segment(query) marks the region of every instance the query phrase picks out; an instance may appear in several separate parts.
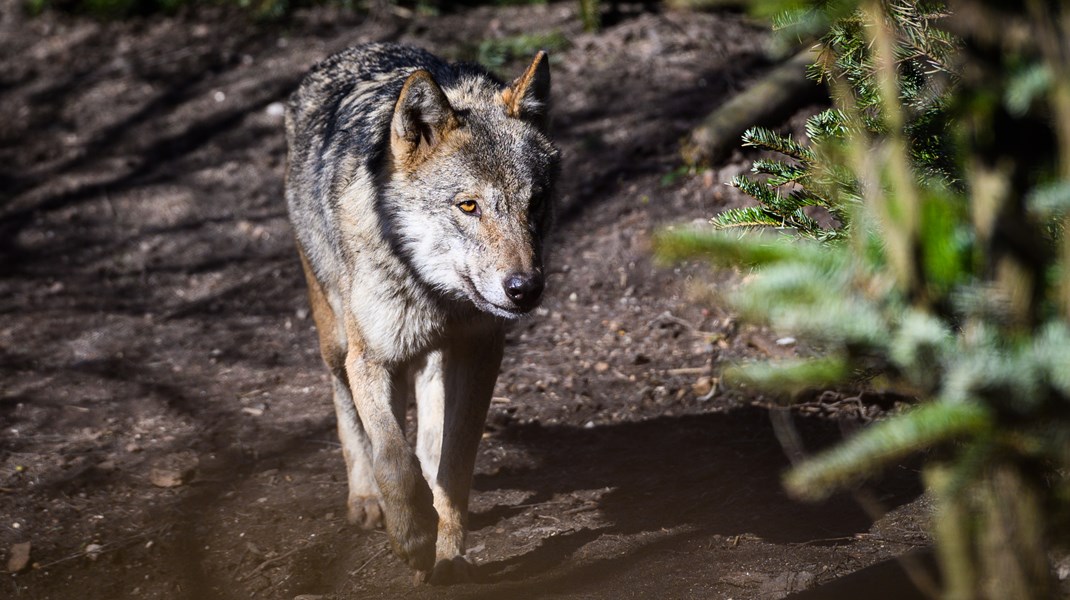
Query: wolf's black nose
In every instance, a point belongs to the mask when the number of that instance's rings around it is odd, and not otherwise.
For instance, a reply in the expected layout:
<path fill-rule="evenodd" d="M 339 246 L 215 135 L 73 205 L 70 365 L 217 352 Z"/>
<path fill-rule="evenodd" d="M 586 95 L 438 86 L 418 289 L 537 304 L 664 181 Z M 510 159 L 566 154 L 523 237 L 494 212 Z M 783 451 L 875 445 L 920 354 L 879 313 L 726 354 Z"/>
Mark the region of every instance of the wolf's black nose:
<path fill-rule="evenodd" d="M 519 307 L 524 310 L 532 309 L 538 301 L 544 289 L 544 280 L 540 273 L 534 272 L 532 273 L 514 273 L 507 276 L 503 282 L 503 286 L 508 297 Z"/>

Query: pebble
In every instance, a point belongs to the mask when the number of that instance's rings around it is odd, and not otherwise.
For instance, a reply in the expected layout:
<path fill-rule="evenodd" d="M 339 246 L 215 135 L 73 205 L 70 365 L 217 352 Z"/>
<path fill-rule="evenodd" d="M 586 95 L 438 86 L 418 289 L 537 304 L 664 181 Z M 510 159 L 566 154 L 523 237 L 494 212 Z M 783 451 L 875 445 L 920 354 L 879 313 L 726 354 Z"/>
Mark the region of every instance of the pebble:
<path fill-rule="evenodd" d="M 285 107 L 283 103 L 279 102 L 273 102 L 266 107 L 265 112 L 268 116 L 275 118 L 282 118 L 285 113 Z"/>
<path fill-rule="evenodd" d="M 159 468 L 155 468 L 150 471 L 150 481 L 155 486 L 163 488 L 168 488 L 181 486 L 185 480 L 181 471 L 173 469 Z"/>
<path fill-rule="evenodd" d="M 7 564 L 7 570 L 11 573 L 17 573 L 22 571 L 28 567 L 30 563 L 31 542 L 13 543 L 9 552 L 9 558 Z"/>
<path fill-rule="evenodd" d="M 693 393 L 697 396 L 704 396 L 712 390 L 713 384 L 712 378 L 708 376 L 704 376 L 699 378 L 691 387 Z"/>
<path fill-rule="evenodd" d="M 91 560 L 97 560 L 104 548 L 99 544 L 93 543 L 87 545 L 85 549 L 85 555 Z"/>
<path fill-rule="evenodd" d="M 785 337 L 777 339 L 775 343 L 779 346 L 792 346 L 796 344 L 796 339 L 793 337 Z"/>
<path fill-rule="evenodd" d="M 805 571 L 798 572 L 785 572 L 776 576 L 772 576 L 762 582 L 759 588 L 759 593 L 762 598 L 781 598 L 787 595 L 806 590 L 814 586 L 815 578 L 812 573 Z"/>
<path fill-rule="evenodd" d="M 156 462 L 150 471 L 149 478 L 151 483 L 155 486 L 165 488 L 176 487 L 187 483 L 193 478 L 199 461 L 193 452 L 182 452 L 166 456 Z"/>
<path fill-rule="evenodd" d="M 253 416 L 262 416 L 265 411 L 265 404 L 259 404 L 255 406 L 249 406 L 241 408 L 241 412 Z"/>

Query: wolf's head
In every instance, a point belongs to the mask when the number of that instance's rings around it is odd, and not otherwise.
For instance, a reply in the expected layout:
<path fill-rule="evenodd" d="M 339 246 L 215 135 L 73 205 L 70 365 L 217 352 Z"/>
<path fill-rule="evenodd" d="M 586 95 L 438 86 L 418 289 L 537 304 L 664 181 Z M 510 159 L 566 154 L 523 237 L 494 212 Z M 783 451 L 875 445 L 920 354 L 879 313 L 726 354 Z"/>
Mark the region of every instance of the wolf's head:
<path fill-rule="evenodd" d="M 550 81 L 547 53 L 541 51 L 526 72 L 504 88 L 485 75 L 474 71 L 442 87 L 426 69 L 410 74 L 397 100 L 391 124 L 390 147 L 391 174 L 384 190 L 396 243 L 423 281 L 450 297 L 468 300 L 482 310 L 508 319 L 517 317 L 538 305 L 544 286 L 544 242 L 553 217 L 553 191 L 560 155 L 546 135 Z"/>

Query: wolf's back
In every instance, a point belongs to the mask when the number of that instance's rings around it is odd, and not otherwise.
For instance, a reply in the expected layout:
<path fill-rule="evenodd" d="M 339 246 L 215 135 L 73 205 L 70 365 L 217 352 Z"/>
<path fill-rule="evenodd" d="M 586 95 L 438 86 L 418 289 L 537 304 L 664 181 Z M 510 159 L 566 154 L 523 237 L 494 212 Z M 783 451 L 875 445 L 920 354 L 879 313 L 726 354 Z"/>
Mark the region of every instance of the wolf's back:
<path fill-rule="evenodd" d="M 313 68 L 290 98 L 288 107 L 287 132 L 291 148 L 301 153 L 314 153 L 329 149 L 329 145 L 345 141 L 357 143 L 357 147 L 347 149 L 367 156 L 383 149 L 390 112 L 408 74 L 418 69 L 428 69 L 436 78 L 449 76 L 449 65 L 423 50 L 394 44 L 371 44 L 350 48 L 323 60 Z M 322 155 L 319 162 L 329 162 Z"/>
<path fill-rule="evenodd" d="M 347 49 L 322 61 L 312 69 L 289 99 L 286 117 L 288 160 L 286 179 L 287 206 L 299 242 L 317 275 L 326 280 L 339 271 L 342 247 L 337 220 L 337 205 L 346 187 L 357 182 L 369 186 L 375 186 L 387 153 L 389 125 L 394 105 L 407 76 L 417 69 L 426 69 L 437 77 L 449 78 L 451 69 L 449 65 L 423 50 L 394 44 L 368 44 Z"/>

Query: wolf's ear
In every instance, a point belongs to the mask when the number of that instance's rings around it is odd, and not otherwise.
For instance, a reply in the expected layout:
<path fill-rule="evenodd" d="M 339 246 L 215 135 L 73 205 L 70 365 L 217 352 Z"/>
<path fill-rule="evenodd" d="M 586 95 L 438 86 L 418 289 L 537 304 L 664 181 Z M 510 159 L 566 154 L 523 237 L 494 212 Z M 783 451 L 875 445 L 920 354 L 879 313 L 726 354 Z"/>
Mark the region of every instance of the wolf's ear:
<path fill-rule="evenodd" d="M 456 127 L 456 116 L 444 93 L 427 70 L 420 69 L 412 73 L 404 83 L 395 107 L 391 125 L 391 148 L 396 166 L 412 169 L 426 159 L 450 131 Z"/>
<path fill-rule="evenodd" d="M 527 120 L 545 131 L 549 121 L 550 79 L 549 61 L 547 52 L 543 50 L 537 53 L 533 61 L 523 74 L 515 80 L 502 92 L 501 97 L 505 105 L 507 114 L 511 117 Z"/>

